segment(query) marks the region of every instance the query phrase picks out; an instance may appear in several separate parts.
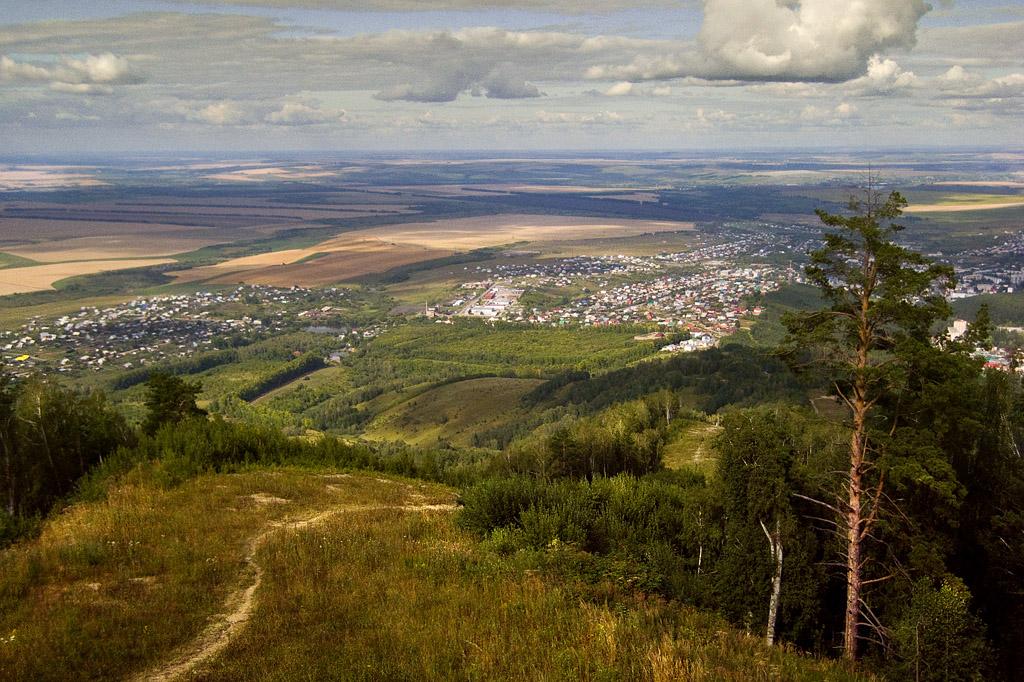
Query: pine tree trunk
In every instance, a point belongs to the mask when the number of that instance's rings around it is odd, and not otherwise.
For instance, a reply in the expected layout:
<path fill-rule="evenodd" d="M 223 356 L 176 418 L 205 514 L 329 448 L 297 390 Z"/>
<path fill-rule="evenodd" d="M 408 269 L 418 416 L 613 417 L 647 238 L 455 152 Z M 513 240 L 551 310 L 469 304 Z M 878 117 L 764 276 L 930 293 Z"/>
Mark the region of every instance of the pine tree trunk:
<path fill-rule="evenodd" d="M 848 506 L 846 522 L 847 538 L 847 596 L 845 614 L 844 641 L 844 657 L 850 660 L 857 660 L 858 628 L 860 616 L 860 604 L 862 584 L 861 559 L 862 492 L 861 488 L 863 453 L 861 434 L 855 431 L 852 437 L 851 462 Z"/>
<path fill-rule="evenodd" d="M 860 612 L 863 581 L 862 570 L 862 551 L 864 524 L 864 496 L 863 481 L 867 444 L 867 419 L 870 408 L 866 371 L 869 365 L 869 354 L 872 344 L 872 336 L 868 318 L 868 311 L 870 303 L 870 288 L 861 296 L 861 308 L 859 320 L 859 336 L 851 402 L 853 425 L 851 436 L 848 493 L 845 523 L 847 535 L 847 595 L 844 622 L 844 658 L 852 661 L 857 659 L 858 653 Z"/>

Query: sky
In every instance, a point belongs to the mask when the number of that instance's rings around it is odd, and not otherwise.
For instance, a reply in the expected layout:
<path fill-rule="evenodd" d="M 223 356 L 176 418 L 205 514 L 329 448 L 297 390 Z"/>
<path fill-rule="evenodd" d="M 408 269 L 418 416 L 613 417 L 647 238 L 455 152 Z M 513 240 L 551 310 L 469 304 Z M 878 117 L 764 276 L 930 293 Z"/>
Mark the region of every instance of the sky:
<path fill-rule="evenodd" d="M 1024 148 L 1024 2 L 1007 0 L 643 0 L 0 0 L 0 153 L 200 151 L 641 150 L 820 148 Z"/>

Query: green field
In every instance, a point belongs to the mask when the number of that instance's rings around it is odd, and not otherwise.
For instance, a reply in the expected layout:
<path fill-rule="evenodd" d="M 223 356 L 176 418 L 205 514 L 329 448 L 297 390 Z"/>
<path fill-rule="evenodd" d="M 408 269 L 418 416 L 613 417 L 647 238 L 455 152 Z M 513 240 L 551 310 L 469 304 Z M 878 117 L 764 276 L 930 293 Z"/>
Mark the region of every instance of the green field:
<path fill-rule="evenodd" d="M 39 262 L 31 259 L 4 252 L 0 252 L 0 270 L 10 268 L 24 267 L 39 264 Z"/>

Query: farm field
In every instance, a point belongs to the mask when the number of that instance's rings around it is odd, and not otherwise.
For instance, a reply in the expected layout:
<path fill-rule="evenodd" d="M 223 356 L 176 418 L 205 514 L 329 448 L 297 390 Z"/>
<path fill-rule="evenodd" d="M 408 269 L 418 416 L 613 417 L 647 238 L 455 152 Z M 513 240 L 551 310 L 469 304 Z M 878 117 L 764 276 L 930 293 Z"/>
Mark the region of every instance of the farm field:
<path fill-rule="evenodd" d="M 174 262 L 168 259 L 125 259 L 121 260 L 98 260 L 74 262 L 68 262 L 0 269 L 0 296 L 53 289 L 55 283 L 68 278 L 99 273 L 153 266 Z"/>
<path fill-rule="evenodd" d="M 402 215 L 415 212 L 410 204 L 395 197 L 363 192 L 332 192 L 314 202 L 275 201 L 276 196 L 196 196 L 139 192 L 122 199 L 110 199 L 99 196 L 92 200 L 53 201 L 19 200 L 0 202 L 0 243 L 40 253 L 54 242 L 90 238 L 131 237 L 139 248 L 153 244 L 155 248 L 168 248 L 156 244 L 154 240 L 178 239 L 185 242 L 172 247 L 172 253 L 198 248 L 195 242 L 210 244 L 275 233 L 286 227 L 295 229 L 304 225 L 321 226 L 323 221 Z M 59 251 L 62 245 L 57 243 L 51 250 Z"/>
<path fill-rule="evenodd" d="M 629 220 L 516 214 L 488 216 L 419 223 L 406 223 L 370 228 L 346 233 L 306 248 L 277 251 L 228 260 L 212 266 L 197 268 L 178 273 L 178 281 L 187 282 L 237 283 L 312 286 L 327 284 L 393 268 L 443 257 L 456 252 L 517 243 L 542 244 L 583 239 L 626 238 L 652 233 L 675 232 L 693 229 L 693 224 L 664 221 Z"/>
<path fill-rule="evenodd" d="M 931 213 L 979 211 L 984 211 L 1024 206 L 1024 196 L 1015 194 L 959 193 L 942 197 L 938 202 L 925 204 L 913 203 L 906 207 L 905 212 L 910 213 Z"/>
<path fill-rule="evenodd" d="M 539 380 L 494 377 L 473 379 L 451 383 L 420 393 L 382 413 L 368 425 L 364 437 L 371 440 L 402 440 L 411 444 L 428 445 L 443 441 L 460 446 L 473 446 L 473 434 L 506 423 L 524 394 L 544 382 Z"/>
<path fill-rule="evenodd" d="M 269 252 L 230 260 L 215 265 L 190 269 L 175 275 L 179 282 L 202 282 L 212 284 L 234 283 L 261 284 L 277 286 L 320 286 L 345 281 L 367 274 L 381 272 L 398 267 L 451 255 L 454 251 L 429 248 L 417 245 L 399 245 L 375 239 L 362 239 L 354 236 L 343 242 L 334 240 L 309 248 Z"/>
<path fill-rule="evenodd" d="M 103 186 L 103 182 L 93 177 L 90 173 L 93 167 L 64 165 L 20 164 L 14 165 L 0 164 L 0 191 L 23 190 L 35 190 L 54 189 L 68 187 L 92 187 Z"/>

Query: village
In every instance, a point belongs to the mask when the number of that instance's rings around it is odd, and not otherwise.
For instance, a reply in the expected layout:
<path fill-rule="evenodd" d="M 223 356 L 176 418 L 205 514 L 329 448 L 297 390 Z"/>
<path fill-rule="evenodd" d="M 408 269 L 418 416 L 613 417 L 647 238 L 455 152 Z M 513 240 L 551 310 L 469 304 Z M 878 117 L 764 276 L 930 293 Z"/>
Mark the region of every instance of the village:
<path fill-rule="evenodd" d="M 519 262 L 480 263 L 464 267 L 466 280 L 456 286 L 453 297 L 421 309 L 425 317 L 449 324 L 460 318 L 544 326 L 591 326 L 641 325 L 679 340 L 663 344 L 663 352 L 690 352 L 712 347 L 762 314 L 761 297 L 787 284 L 804 283 L 802 266 L 789 258 L 813 247 L 815 237 L 807 228 L 766 223 L 741 223 L 718 226 L 694 236 L 692 249 L 648 255 L 599 255 L 525 259 Z M 87 306 L 55 318 L 33 317 L 16 330 L 0 331 L 0 361 L 16 375 L 26 375 L 38 369 L 67 373 L 113 369 L 129 370 L 150 364 L 185 359 L 202 352 L 232 347 L 295 331 L 332 335 L 338 344 L 327 360 L 338 362 L 357 345 L 372 338 L 400 320 L 378 316 L 357 326 L 348 315 L 357 304 L 355 288 L 315 288 L 242 285 L 223 290 L 144 297 L 107 307 Z M 963 253 L 964 265 L 958 265 L 958 284 L 952 299 L 981 293 L 1010 292 L 1024 280 L 1024 270 L 984 264 L 990 258 L 995 264 L 1024 253 L 1024 237 L 1014 236 L 992 246 Z M 991 349 L 985 359 L 994 367 L 1017 367 L 1009 350 Z"/>
<path fill-rule="evenodd" d="M 343 337 L 347 334 L 370 339 L 379 332 L 372 328 L 358 329 L 338 325 L 336 321 L 348 292 L 341 289 L 278 288 L 258 285 L 248 285 L 221 292 L 202 291 L 194 293 L 139 298 L 123 304 L 104 307 L 89 306 L 54 319 L 34 317 L 16 330 L 0 331 L 0 360 L 16 375 L 25 375 L 38 369 L 69 373 L 116 367 L 127 370 L 146 365 L 187 358 L 201 352 L 247 344 L 257 340 L 299 329 Z"/>
<path fill-rule="evenodd" d="M 641 325 L 655 326 L 660 332 L 682 333 L 688 338 L 662 347 L 667 352 L 688 352 L 708 348 L 741 327 L 742 321 L 761 315 L 762 309 L 749 303 L 787 283 L 803 283 L 802 273 L 789 262 L 784 267 L 754 260 L 779 261 L 779 256 L 790 252 L 807 238 L 802 229 L 786 230 L 774 225 L 758 225 L 758 230 L 728 237 L 700 235 L 691 250 L 653 255 L 578 256 L 522 263 L 477 265 L 470 270 L 478 279 L 461 283 L 460 290 L 468 293 L 426 311 L 427 316 L 448 322 L 454 317 L 476 317 L 488 320 L 551 326 L 574 325 L 588 326 Z M 525 294 L 539 291 L 566 301 L 558 305 L 536 305 L 525 303 Z"/>

